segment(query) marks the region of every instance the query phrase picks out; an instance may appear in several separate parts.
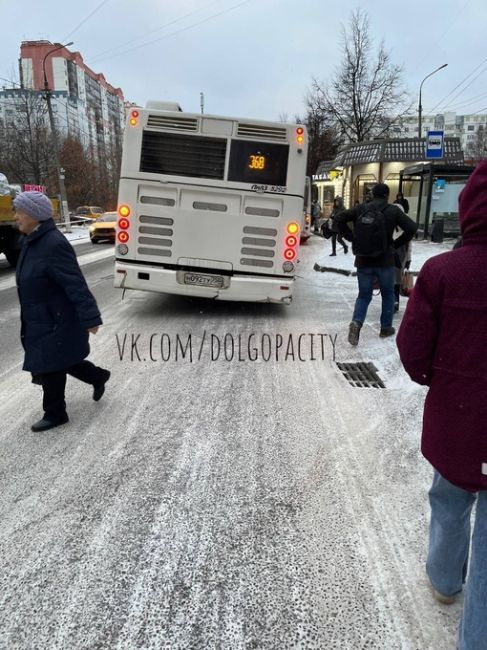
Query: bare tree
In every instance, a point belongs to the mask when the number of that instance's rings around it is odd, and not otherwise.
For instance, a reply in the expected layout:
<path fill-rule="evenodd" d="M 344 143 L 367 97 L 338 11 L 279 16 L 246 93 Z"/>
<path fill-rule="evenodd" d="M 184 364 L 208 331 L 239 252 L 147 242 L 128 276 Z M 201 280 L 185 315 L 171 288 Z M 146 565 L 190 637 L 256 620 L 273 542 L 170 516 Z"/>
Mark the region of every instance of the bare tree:
<path fill-rule="evenodd" d="M 58 188 L 58 175 L 55 160 L 46 103 L 42 93 L 25 89 L 12 89 L 12 96 L 6 105 L 5 121 L 0 121 L 0 171 L 6 174 L 11 183 L 29 183 L 46 186 L 48 196 L 56 196 Z M 60 162 L 65 171 L 65 181 L 69 204 L 73 207 L 84 204 L 100 205 L 108 209 L 116 207 L 119 175 L 121 162 L 121 133 L 113 124 L 109 141 L 103 150 L 96 155 L 92 149 L 83 146 L 76 135 L 61 136 L 58 132 L 60 146 Z"/>
<path fill-rule="evenodd" d="M 74 208 L 81 205 L 100 205 L 106 210 L 116 210 L 119 177 L 121 162 L 121 146 L 116 141 L 106 148 L 106 152 L 99 160 L 93 156 L 89 147 L 84 147 L 78 138 L 74 136 L 68 136 L 62 143 L 60 154 L 60 159 L 62 166 L 65 170 L 65 181 L 69 205 Z"/>
<path fill-rule="evenodd" d="M 55 174 L 53 153 L 50 135 L 47 125 L 47 111 L 45 102 L 40 94 L 29 90 L 19 89 L 13 92 L 6 120 L 0 133 L 1 144 L 0 151 L 2 169 L 8 170 L 12 182 L 40 184 L 44 185 L 48 184 Z"/>
<path fill-rule="evenodd" d="M 307 114 L 301 121 L 307 126 L 309 146 L 308 152 L 307 175 L 311 176 L 315 174 L 320 163 L 325 160 L 331 160 L 335 157 L 339 147 L 340 141 L 337 131 L 328 114 L 320 110 L 315 106 L 311 97 L 306 98 L 307 108 Z"/>
<path fill-rule="evenodd" d="M 326 86 L 314 79 L 308 99 L 314 111 L 329 116 L 336 124 L 339 134 L 344 142 L 359 142 L 385 135 L 398 118 L 407 113 L 411 107 L 406 91 L 402 89 L 402 66 L 393 64 L 382 39 L 374 53 L 373 43 L 369 34 L 369 20 L 367 15 L 358 9 L 351 13 L 348 30 L 342 26 L 342 42 L 341 47 L 343 59 L 330 82 Z"/>

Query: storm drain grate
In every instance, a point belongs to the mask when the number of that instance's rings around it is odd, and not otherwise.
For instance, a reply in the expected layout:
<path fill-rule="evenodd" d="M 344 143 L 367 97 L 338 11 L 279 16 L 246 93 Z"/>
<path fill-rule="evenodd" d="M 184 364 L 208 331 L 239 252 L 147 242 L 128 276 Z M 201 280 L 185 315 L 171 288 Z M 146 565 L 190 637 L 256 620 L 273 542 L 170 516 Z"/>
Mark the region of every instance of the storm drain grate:
<path fill-rule="evenodd" d="M 357 387 L 385 388 L 385 385 L 382 381 L 377 373 L 377 370 L 373 363 L 369 362 L 359 362 L 357 363 L 337 363 L 337 365 L 347 380 L 352 386 Z"/>

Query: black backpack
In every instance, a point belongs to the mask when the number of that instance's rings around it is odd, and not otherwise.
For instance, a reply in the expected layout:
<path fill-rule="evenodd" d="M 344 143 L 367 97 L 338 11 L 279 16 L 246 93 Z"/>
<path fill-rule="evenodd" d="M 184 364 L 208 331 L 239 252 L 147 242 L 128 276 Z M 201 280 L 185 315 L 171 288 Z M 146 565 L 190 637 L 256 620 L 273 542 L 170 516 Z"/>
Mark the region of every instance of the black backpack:
<path fill-rule="evenodd" d="M 354 255 L 366 257 L 378 257 L 387 253 L 390 249 L 390 245 L 388 235 L 386 228 L 386 219 L 381 209 L 372 203 L 368 203 L 359 215 L 354 223 L 352 247 Z"/>

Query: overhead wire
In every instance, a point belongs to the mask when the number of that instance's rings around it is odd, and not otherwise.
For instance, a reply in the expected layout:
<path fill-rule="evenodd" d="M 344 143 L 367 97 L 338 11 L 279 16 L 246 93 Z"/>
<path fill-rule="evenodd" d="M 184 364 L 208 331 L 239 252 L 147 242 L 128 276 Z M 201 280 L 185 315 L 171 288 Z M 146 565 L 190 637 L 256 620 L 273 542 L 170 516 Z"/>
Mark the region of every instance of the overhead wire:
<path fill-rule="evenodd" d="M 433 113 L 438 107 L 442 105 L 445 100 L 447 99 L 471 77 L 480 68 L 487 63 L 487 58 L 486 58 L 477 66 L 463 79 L 444 97 L 428 112 Z M 459 93 L 457 93 L 452 101 L 456 98 L 461 95 L 461 93 L 473 83 L 481 74 L 487 70 L 487 65 L 471 82 Z"/>
<path fill-rule="evenodd" d="M 63 37 L 62 42 L 66 41 L 71 36 L 85 23 L 104 5 L 111 0 L 102 0 L 102 2 L 85 18 L 70 32 L 65 36 Z"/>
<path fill-rule="evenodd" d="M 132 48 L 120 51 L 115 54 L 90 61 L 90 66 L 100 61 L 104 61 L 114 57 L 129 53 L 138 49 L 149 46 L 162 40 L 191 29 L 238 8 L 252 1 L 253 0 L 244 0 L 235 5 L 210 16 L 195 23 L 160 37 L 151 41 L 146 42 Z"/>
<path fill-rule="evenodd" d="M 109 54 L 113 52 L 117 52 L 122 47 L 126 46 L 148 36 L 185 19 L 210 7 L 221 2 L 221 0 L 214 0 L 206 5 L 190 12 L 158 27 L 142 34 L 128 41 L 125 41 L 123 46 L 118 46 L 114 48 L 109 48 L 94 55 L 93 61 L 95 62 L 101 58 L 105 54 Z"/>
<path fill-rule="evenodd" d="M 437 37 L 434 44 L 429 44 L 424 56 L 421 60 L 418 65 L 431 58 L 431 51 L 435 48 L 437 44 L 441 42 L 453 26 L 458 24 L 458 18 L 464 14 L 467 7 L 470 4 L 471 0 L 466 0 L 465 4 L 463 5 L 448 24 L 444 31 Z M 416 68 L 419 66 L 415 66 Z"/>
<path fill-rule="evenodd" d="M 479 101 L 485 99 L 487 96 L 487 92 L 485 92 L 475 98 L 471 98 L 462 102 L 454 104 L 450 104 L 444 107 L 443 112 L 463 112 L 468 111 L 468 107 L 473 104 L 477 106 Z"/>

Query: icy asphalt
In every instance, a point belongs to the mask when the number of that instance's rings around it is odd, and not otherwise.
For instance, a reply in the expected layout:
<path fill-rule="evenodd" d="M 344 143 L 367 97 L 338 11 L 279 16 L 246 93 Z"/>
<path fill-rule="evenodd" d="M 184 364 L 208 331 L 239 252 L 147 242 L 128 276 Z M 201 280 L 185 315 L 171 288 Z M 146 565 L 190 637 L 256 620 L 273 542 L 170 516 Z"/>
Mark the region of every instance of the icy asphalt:
<path fill-rule="evenodd" d="M 88 263 L 82 267 L 90 285 L 95 287 L 106 324 L 92 341 L 92 360 L 112 369 L 112 378 L 102 402 L 93 403 L 89 388 L 69 379 L 67 393 L 70 424 L 42 434 L 30 433 L 30 424 L 40 416 L 41 393 L 16 362 L 0 369 L 0 634 L 0 650 L 27 649 L 308 650 L 453 650 L 461 603 L 446 608 L 432 600 L 424 572 L 428 517 L 427 494 L 432 471 L 418 452 L 424 389 L 411 383 L 401 368 L 393 339 L 379 339 L 379 298 L 374 298 L 358 348 L 351 348 L 345 339 L 356 293 L 356 278 L 313 271 L 313 263 L 353 270 L 351 255 L 329 258 L 329 243 L 314 236 L 303 249 L 294 301 L 290 307 L 212 302 L 140 293 L 110 294 L 111 252 L 107 246 L 96 249 L 97 260 L 106 256 L 104 267 Z M 386 389 L 351 387 L 335 362 L 373 361 Z M 417 270 L 426 258 L 452 246 L 414 242 L 412 268 Z M 18 328 L 13 302 L 2 330 Z M 192 361 L 178 350 L 191 334 Z M 8 293 L 6 284 L 0 287 L 0 303 Z M 285 343 L 276 353 L 278 334 Z M 301 361 L 297 353 L 300 334 L 302 343 Z"/>

